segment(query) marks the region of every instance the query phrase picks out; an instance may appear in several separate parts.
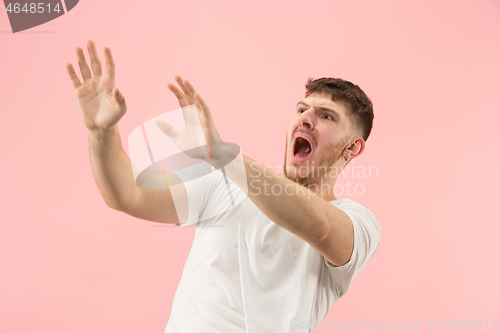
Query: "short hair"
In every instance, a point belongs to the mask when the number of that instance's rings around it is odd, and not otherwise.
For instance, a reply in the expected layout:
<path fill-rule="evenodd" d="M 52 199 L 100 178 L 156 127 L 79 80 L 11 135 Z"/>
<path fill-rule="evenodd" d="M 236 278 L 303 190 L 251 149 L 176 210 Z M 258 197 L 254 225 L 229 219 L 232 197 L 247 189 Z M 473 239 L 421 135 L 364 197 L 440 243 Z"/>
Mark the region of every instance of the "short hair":
<path fill-rule="evenodd" d="M 306 89 L 305 97 L 307 97 L 313 93 L 326 93 L 330 95 L 332 100 L 336 102 L 340 101 L 345 104 L 348 114 L 354 126 L 353 130 L 359 131 L 363 139 L 366 141 L 370 134 L 373 124 L 374 115 L 372 102 L 359 86 L 340 78 L 323 78 L 315 79 L 310 77 L 305 85 Z"/>

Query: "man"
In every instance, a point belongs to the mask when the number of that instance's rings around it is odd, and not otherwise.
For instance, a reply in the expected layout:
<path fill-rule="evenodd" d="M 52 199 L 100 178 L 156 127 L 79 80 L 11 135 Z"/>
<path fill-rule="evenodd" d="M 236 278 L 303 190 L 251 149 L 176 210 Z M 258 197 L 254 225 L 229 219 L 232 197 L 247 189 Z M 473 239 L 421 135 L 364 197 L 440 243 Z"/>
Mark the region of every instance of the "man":
<path fill-rule="evenodd" d="M 84 124 L 88 128 L 92 165 L 97 184 L 107 205 L 135 217 L 151 221 L 181 225 L 195 224 L 195 239 L 173 302 L 172 312 L 165 332 L 309 332 L 320 325 L 333 302 L 345 294 L 351 282 L 375 252 L 380 240 L 380 225 L 368 209 L 350 199 L 337 199 L 333 192 L 336 177 L 348 162 L 362 153 L 371 130 L 373 118 L 372 103 L 359 87 L 341 79 L 325 78 L 307 82 L 305 99 L 298 102 L 287 134 L 283 173 L 279 174 L 241 154 L 221 141 L 211 117 L 209 108 L 188 80 L 175 76 L 178 86 L 168 83 L 168 87 L 178 99 L 184 113 L 186 127 L 181 134 L 165 121 L 159 120 L 156 124 L 183 152 L 205 162 L 166 174 L 167 185 L 164 189 L 150 189 L 138 186 L 135 181 L 130 161 L 122 150 L 116 125 L 127 110 L 124 97 L 115 86 L 114 77 L 115 68 L 110 49 L 104 48 L 106 63 L 104 77 L 94 42 L 88 41 L 93 77 L 80 47 L 75 49 L 84 83 L 80 82 L 71 64 L 65 65 L 77 95 L 77 102 Z M 244 164 L 243 173 L 232 165 L 239 159 Z M 207 149 L 198 149 L 201 135 Z"/>

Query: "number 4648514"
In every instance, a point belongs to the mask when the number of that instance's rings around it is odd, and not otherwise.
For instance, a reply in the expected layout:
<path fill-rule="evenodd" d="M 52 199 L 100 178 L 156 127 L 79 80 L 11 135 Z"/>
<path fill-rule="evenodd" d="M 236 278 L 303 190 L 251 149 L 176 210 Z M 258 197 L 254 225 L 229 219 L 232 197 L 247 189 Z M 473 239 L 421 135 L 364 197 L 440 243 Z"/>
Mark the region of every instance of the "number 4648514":
<path fill-rule="evenodd" d="M 25 3 L 22 9 L 19 3 L 9 3 L 5 10 L 9 13 L 15 12 L 13 13 L 20 13 L 21 11 L 27 13 L 43 13 L 45 9 L 46 6 L 49 14 L 51 11 L 59 13 L 61 10 L 59 7 L 59 3 L 55 4 L 57 5 L 51 9 L 51 4 L 50 3 L 45 5 L 44 3 Z"/>
<path fill-rule="evenodd" d="M 449 319 L 445 321 L 444 327 L 447 328 L 455 329 L 460 328 L 470 329 L 493 328 L 498 328 L 497 321 L 497 320 L 492 321 L 494 322 L 489 322 L 487 319 L 483 321 L 480 319 L 475 320 L 471 319 L 467 320 L 464 319 L 460 324 L 459 320 L 455 319 L 451 320 Z"/>

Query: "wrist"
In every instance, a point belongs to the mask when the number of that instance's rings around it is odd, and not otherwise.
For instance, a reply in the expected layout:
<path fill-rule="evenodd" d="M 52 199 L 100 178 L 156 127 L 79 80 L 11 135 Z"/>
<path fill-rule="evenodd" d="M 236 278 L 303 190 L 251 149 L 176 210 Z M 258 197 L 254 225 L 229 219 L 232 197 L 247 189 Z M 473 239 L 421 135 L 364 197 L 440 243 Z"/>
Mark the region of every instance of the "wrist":
<path fill-rule="evenodd" d="M 94 129 L 89 129 L 88 131 L 89 135 L 89 139 L 90 141 L 103 143 L 111 141 L 118 133 L 116 126 L 106 129 L 102 128 Z"/>
<path fill-rule="evenodd" d="M 231 143 L 217 142 L 212 142 L 210 146 L 212 154 L 212 159 L 211 164 L 217 169 L 223 168 L 237 158 L 240 153 L 240 148 L 236 145 Z"/>
<path fill-rule="evenodd" d="M 117 130 L 116 125 L 109 128 L 102 128 L 88 129 L 88 131 L 89 135 L 94 136 L 108 136 L 113 134 Z"/>

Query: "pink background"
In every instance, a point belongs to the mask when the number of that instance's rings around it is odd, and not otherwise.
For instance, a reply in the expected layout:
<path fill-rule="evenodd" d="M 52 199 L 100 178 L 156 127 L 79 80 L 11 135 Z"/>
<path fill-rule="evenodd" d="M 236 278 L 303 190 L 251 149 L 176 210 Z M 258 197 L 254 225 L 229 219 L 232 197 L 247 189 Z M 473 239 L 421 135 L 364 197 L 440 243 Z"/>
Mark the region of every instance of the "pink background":
<path fill-rule="evenodd" d="M 55 20 L 21 33 L 12 34 L 5 11 L 0 11 L 0 108 L 2 116 L 1 144 L 0 277 L 0 332 L 163 332 L 170 315 L 171 304 L 194 236 L 194 228 L 170 227 L 138 219 L 107 208 L 96 186 L 90 166 L 87 132 L 81 120 L 64 63 L 71 62 L 77 68 L 74 46 L 84 47 L 87 39 L 95 40 L 101 57 L 104 44 L 112 48 L 117 68 L 117 85 L 127 99 L 128 111 L 118 126 L 125 152 L 129 133 L 143 122 L 180 106 L 166 85 L 176 73 L 189 78 L 208 103 L 223 140 L 239 143 L 246 155 L 266 165 L 280 168 L 283 162 L 284 139 L 296 102 L 303 98 L 307 77 L 337 76 L 356 83 L 374 100 L 375 124 L 364 153 L 351 166 L 375 166 L 379 173 L 368 178 L 344 177 L 338 183 L 352 182 L 364 187 L 364 195 L 338 195 L 355 199 L 373 212 L 383 228 L 379 250 L 354 281 L 348 293 L 334 304 L 326 318 L 338 322 L 362 320 L 374 322 L 422 322 L 426 329 L 429 321 L 439 320 L 439 331 L 445 331 L 444 320 L 484 320 L 499 320 L 499 219 L 495 212 L 499 189 L 497 136 L 500 119 L 500 1 L 326 1 L 216 1 L 155 1 L 143 2 L 82 0 L 72 11 Z"/>

